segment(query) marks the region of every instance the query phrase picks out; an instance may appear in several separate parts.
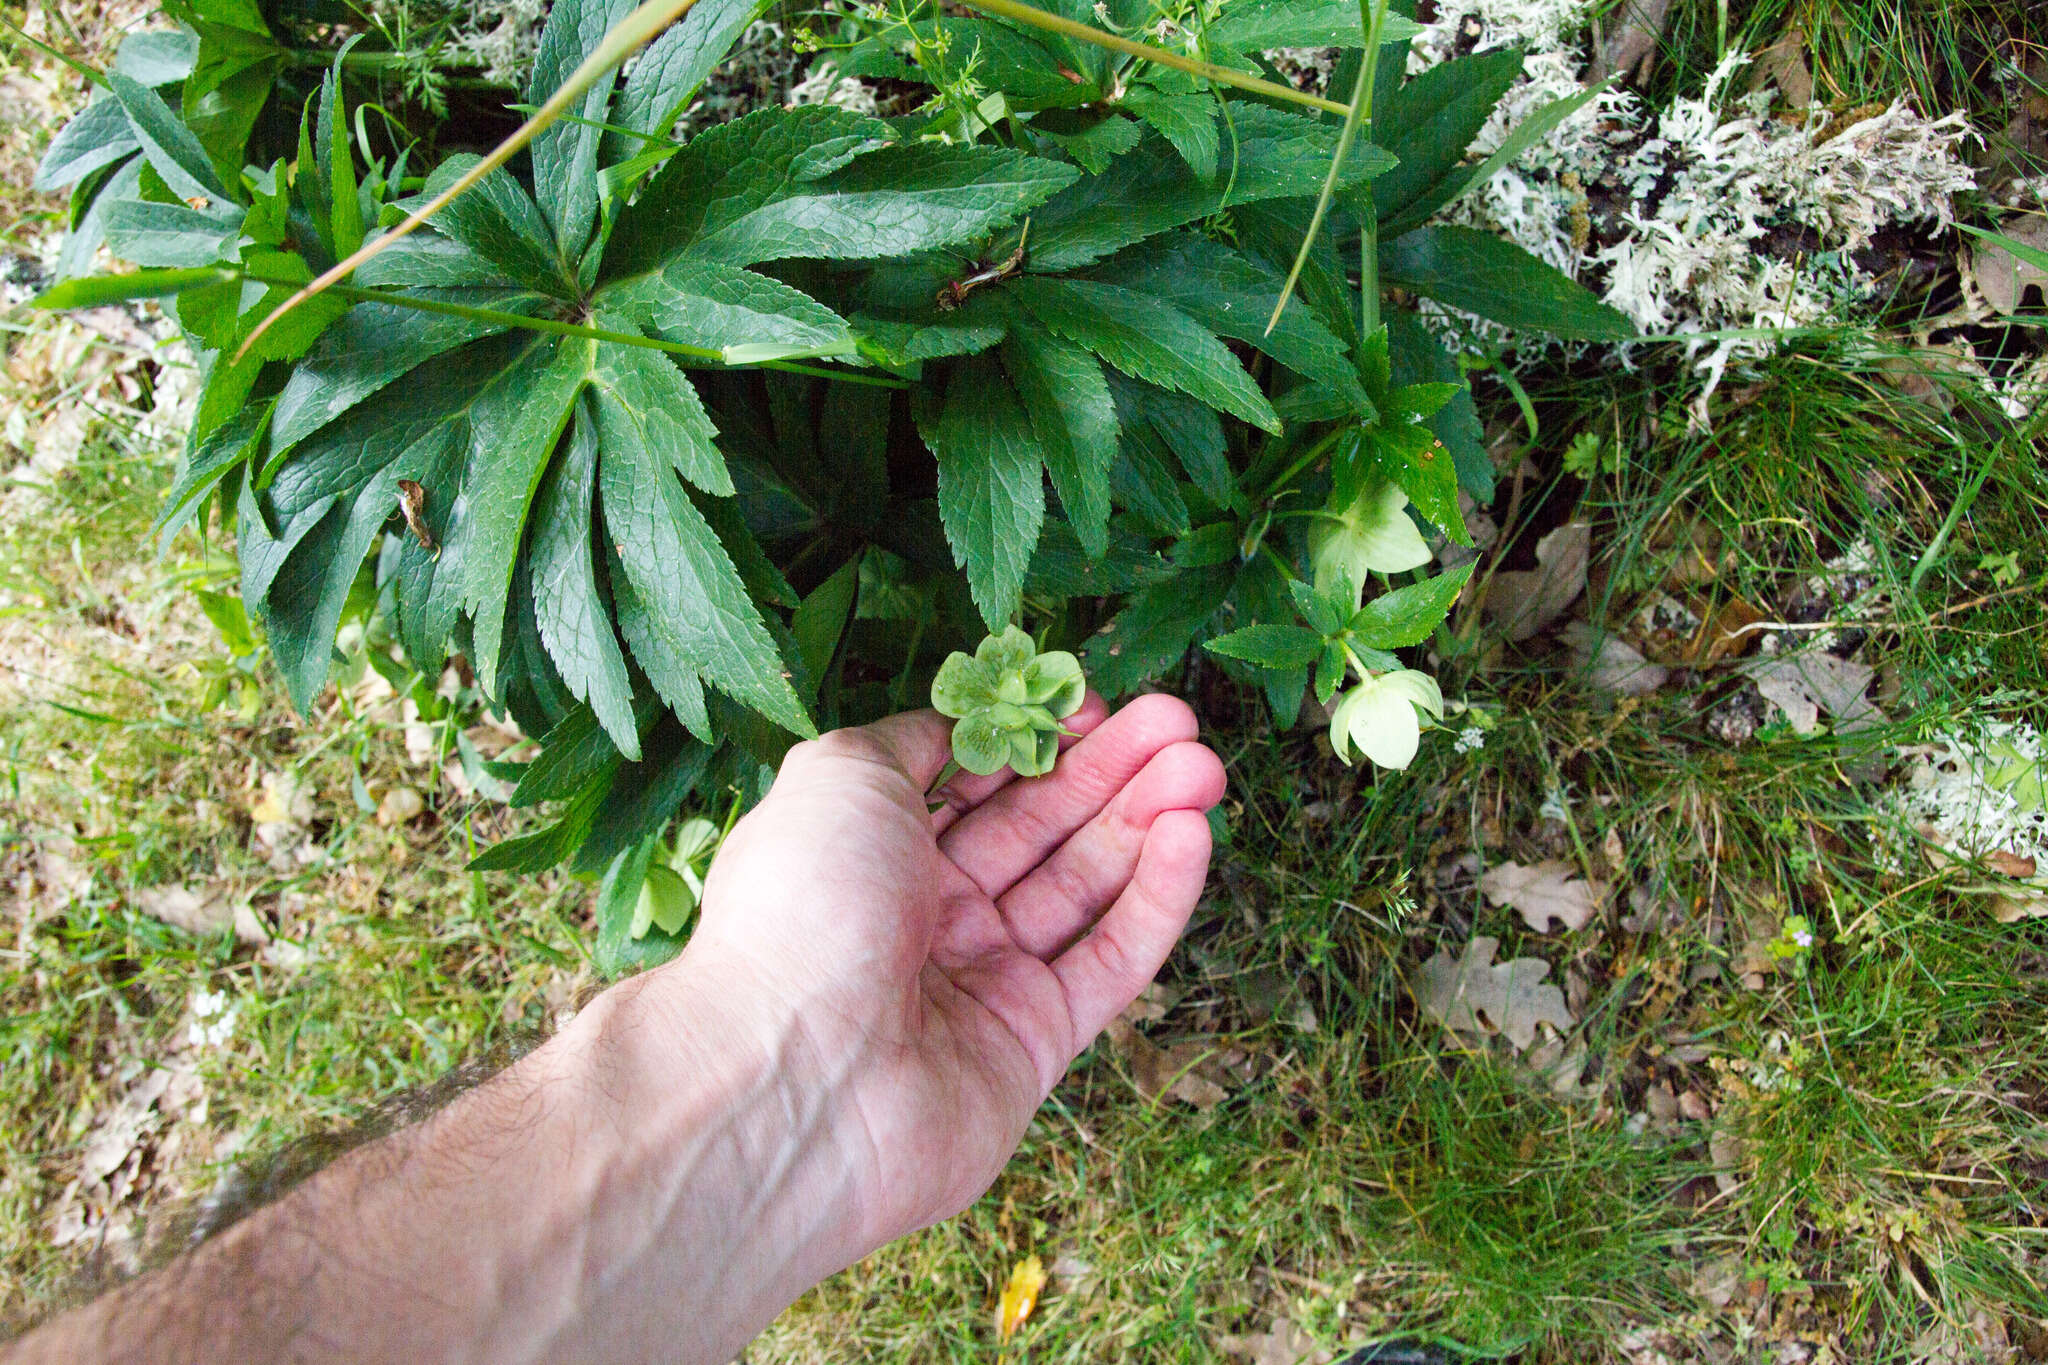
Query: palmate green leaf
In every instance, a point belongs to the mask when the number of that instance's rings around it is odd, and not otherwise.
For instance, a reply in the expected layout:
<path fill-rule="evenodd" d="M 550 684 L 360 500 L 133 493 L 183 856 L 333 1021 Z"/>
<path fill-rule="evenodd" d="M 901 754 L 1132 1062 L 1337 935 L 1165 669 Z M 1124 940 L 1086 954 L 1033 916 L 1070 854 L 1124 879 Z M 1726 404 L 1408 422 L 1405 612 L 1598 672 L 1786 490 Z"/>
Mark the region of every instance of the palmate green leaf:
<path fill-rule="evenodd" d="M 1141 85 L 1132 87 L 1120 103 L 1158 132 L 1183 158 L 1199 179 L 1206 181 L 1215 177 L 1220 140 L 1219 127 L 1220 102 L 1213 93 L 1166 94 Z"/>
<path fill-rule="evenodd" d="M 827 105 L 764 109 L 699 135 L 665 165 L 635 204 L 622 215 L 607 252 L 603 275 L 612 280 L 650 272 L 680 253 L 735 266 L 792 258 L 854 259 L 905 254 L 980 237 L 1019 217 L 1077 178 L 1076 168 L 1002 148 L 893 144 L 894 132 L 882 122 Z"/>
<path fill-rule="evenodd" d="M 1621 341 L 1637 334 L 1627 315 L 1599 301 L 1589 290 L 1513 243 L 1472 228 L 1443 226 L 1420 228 L 1382 246 L 1379 258 L 1383 282 L 1498 321 L 1518 331 L 1534 330 L 1576 340 Z"/>
<path fill-rule="evenodd" d="M 1011 106 L 1022 111 L 1077 107 L 1101 100 L 1104 92 L 1073 65 L 1067 54 L 1054 50 L 1062 41 L 1058 36 L 1027 32 L 1010 24 L 983 17 L 945 17 L 936 20 L 946 57 L 937 60 L 927 44 L 922 53 L 925 64 L 942 66 L 946 75 L 957 76 L 971 67 L 974 79 L 983 90 L 1000 91 Z"/>
<path fill-rule="evenodd" d="M 1033 213 L 1026 269 L 1038 273 L 1077 269 L 1158 233 L 1204 219 L 1229 206 L 1313 194 L 1320 188 L 1336 145 L 1337 131 L 1320 121 L 1237 100 L 1231 106 L 1237 143 L 1222 154 L 1214 177 L 1193 177 L 1183 157 L 1162 139 L 1148 138 L 1118 160 L 1107 174 L 1087 177 L 1057 194 Z M 1358 149 L 1347 161 L 1340 184 L 1352 185 L 1380 173 L 1393 163 L 1387 155 L 1371 147 Z"/>
<path fill-rule="evenodd" d="M 423 311 L 396 304 L 364 303 L 354 306 L 333 323 L 292 370 L 279 397 L 274 441 L 278 448 L 288 448 L 423 363 L 467 343 L 505 331 L 503 323 Z M 416 295 L 427 300 L 467 303 L 517 315 L 534 315 L 544 306 L 545 296 L 530 291 L 423 290 Z"/>
<path fill-rule="evenodd" d="M 223 202 L 232 200 L 204 147 L 156 92 L 115 71 L 106 73 L 107 86 L 126 113 L 133 133 L 150 165 L 179 198 Z"/>
<path fill-rule="evenodd" d="M 335 636 L 357 574 L 379 531 L 398 509 L 396 482 L 402 466 L 395 460 L 365 483 L 352 500 L 340 497 L 291 551 L 273 580 L 262 605 L 269 645 L 294 707 L 307 714 L 328 677 Z"/>
<path fill-rule="evenodd" d="M 1111 474 L 1117 458 L 1118 424 L 1116 407 L 1099 362 L 1088 351 L 1037 326 L 1020 325 L 1012 329 L 1000 352 L 1003 364 L 1030 419 L 1042 458 L 1072 529 L 1091 558 L 1099 558 L 1107 548 Z"/>
<path fill-rule="evenodd" d="M 319 525 L 340 499 L 331 493 L 299 509 L 297 514 L 274 525 L 261 506 L 251 480 L 245 479 L 241 484 L 236 512 L 237 553 L 243 602 L 253 609 L 261 609 L 274 583 L 294 549 Z M 358 566 L 346 566 L 351 579 Z"/>
<path fill-rule="evenodd" d="M 1116 157 L 1134 148 L 1142 137 L 1142 127 L 1136 120 L 1114 115 L 1099 118 L 1076 132 L 1056 131 L 1042 120 L 1034 124 L 1034 130 L 1050 138 L 1089 174 L 1102 174 Z"/>
<path fill-rule="evenodd" d="M 492 388 L 476 404 L 471 415 L 474 451 L 461 492 L 470 509 L 448 549 L 460 552 L 459 605 L 474 621 L 474 649 L 470 660 L 486 693 L 495 693 L 511 582 L 530 508 L 551 454 L 571 415 L 575 399 L 593 372 L 597 343 L 581 338 L 564 338 L 536 348 L 534 365 L 516 370 L 509 383 Z"/>
<path fill-rule="evenodd" d="M 1256 4 L 1239 3 L 1226 7 L 1222 15 L 1207 28 L 1209 42 L 1234 52 L 1249 53 L 1284 47 L 1324 48 L 1328 47 L 1361 48 L 1365 39 L 1358 0 L 1269 0 Z M 1405 42 L 1422 30 L 1411 20 L 1390 11 L 1383 22 L 1382 42 Z"/>
<path fill-rule="evenodd" d="M 848 560 L 803 598 L 792 615 L 791 630 L 805 674 L 821 686 L 853 608 L 859 585 L 860 555 Z"/>
<path fill-rule="evenodd" d="M 1365 604 L 1353 617 L 1348 626 L 1365 645 L 1382 650 L 1411 647 L 1424 641 L 1445 618 L 1475 566 L 1467 564 L 1433 578 L 1386 593 Z"/>
<path fill-rule="evenodd" d="M 547 221 L 524 187 L 502 168 L 488 173 L 468 192 L 445 207 L 432 219 L 432 230 L 459 243 L 500 268 L 509 279 L 559 297 L 574 298 L 579 294 L 576 272 L 565 261 L 556 246 Z M 467 154 L 448 158 L 431 173 L 419 198 L 396 206 L 408 210 L 434 197 L 482 160 Z"/>
<path fill-rule="evenodd" d="M 1463 390 L 1425 423 L 1450 451 L 1460 487 L 1482 505 L 1492 501 L 1496 473 L 1485 443 L 1484 431 L 1468 388 Z M 1389 310 L 1382 315 L 1386 333 L 1391 342 L 1391 382 L 1400 386 L 1426 381 L 1462 383 L 1459 365 L 1411 310 Z"/>
<path fill-rule="evenodd" d="M 607 601 L 599 589 L 592 550 L 592 524 L 599 430 L 588 397 L 579 403 L 567 448 L 542 490 L 535 513 L 532 544 L 534 608 L 539 635 L 570 693 L 590 706 L 618 751 L 635 762 L 641 757 L 633 705 L 633 685 L 611 625 Z"/>
<path fill-rule="evenodd" d="M 39 192 L 51 192 L 70 185 L 98 169 L 113 164 L 138 151 L 141 146 L 120 100 L 109 97 L 90 102 L 53 138 L 37 168 L 31 187 Z"/>
<path fill-rule="evenodd" d="M 234 257 L 233 244 L 240 231 L 242 215 L 229 207 L 196 209 L 183 203 L 171 204 L 140 200 L 125 200 L 107 204 L 103 218 L 107 245 L 120 258 L 143 267 L 200 267 Z"/>
<path fill-rule="evenodd" d="M 768 0 L 698 0 L 691 10 L 646 47 L 627 75 L 612 103 L 608 121 L 615 130 L 604 134 L 600 158 L 606 166 L 618 165 L 647 149 L 651 139 L 665 139 L 696 96 L 698 89 L 749 25 L 769 9 Z"/>
<path fill-rule="evenodd" d="M 172 483 L 151 531 L 166 542 L 192 517 L 203 499 L 231 469 L 250 460 L 261 443 L 272 417 L 274 403 L 250 403 L 182 455 Z"/>
<path fill-rule="evenodd" d="M 493 871 L 535 874 L 557 866 L 572 856 L 593 827 L 610 790 L 609 774 L 606 779 L 593 781 L 572 795 L 557 819 L 539 830 L 501 840 L 470 861 L 464 869 L 469 872 Z"/>
<path fill-rule="evenodd" d="M 785 729 L 807 736 L 816 733 L 786 678 L 780 655 L 723 546 L 689 498 L 663 453 L 601 428 L 600 485 L 605 523 L 629 584 L 645 608 L 647 639 L 628 642 L 650 676 L 678 662 Z"/>
<path fill-rule="evenodd" d="M 1302 375 L 1333 387 L 1357 411 L 1368 406 L 1346 347 L 1301 300 L 1291 300 L 1270 332 L 1264 325 L 1284 278 L 1260 260 L 1194 234 L 1178 233 L 1157 238 L 1121 253 L 1091 272 L 1092 277 L 1165 299 L 1216 334 L 1249 343 Z"/>
<path fill-rule="evenodd" d="M 966 572 L 973 598 L 991 632 L 1001 632 L 1018 610 L 1026 571 L 1044 518 L 1042 460 L 1030 417 L 998 363 L 983 355 L 961 362 L 951 374 L 943 403 L 936 405 L 922 394 L 914 409 L 920 434 L 938 461 L 938 506 L 956 564 Z"/>
<path fill-rule="evenodd" d="M 153 88 L 183 80 L 191 74 L 199 52 L 199 39 L 195 33 L 162 29 L 130 33 L 122 39 L 115 58 L 114 69 L 142 85 Z"/>
<path fill-rule="evenodd" d="M 1081 659 L 1091 683 L 1107 698 L 1118 699 L 1178 662 L 1227 597 L 1234 575 L 1231 565 L 1222 565 L 1184 572 L 1129 597 L 1107 631 L 1090 638 Z"/>
<path fill-rule="evenodd" d="M 1243 502 L 1226 455 L 1226 442 L 1217 413 L 1198 401 L 1117 375 L 1110 381 L 1125 441 L 1135 451 L 1149 450 L 1157 457 L 1167 451 L 1209 501 L 1220 507 L 1237 507 Z"/>
<path fill-rule="evenodd" d="M 1147 294 L 1094 281 L 1028 276 L 1011 283 L 1010 294 L 1049 331 L 1084 346 L 1124 373 L 1166 388 L 1175 389 L 1269 431 L 1278 432 L 1280 420 L 1243 366 L 1215 336 L 1175 307 Z"/>
<path fill-rule="evenodd" d="M 1383 221 L 1393 221 L 1459 166 L 1472 142 L 1485 125 L 1500 98 L 1522 71 L 1521 50 L 1505 48 L 1441 64 L 1394 89 L 1383 91 L 1375 101 L 1373 139 L 1400 162 L 1372 185 L 1375 209 Z"/>
<path fill-rule="evenodd" d="M 667 356 L 651 349 L 597 341 L 592 382 L 598 397 L 599 429 L 605 446 L 624 442 L 652 452 L 691 483 L 715 495 L 728 496 L 734 489 L 723 459 L 713 442 L 717 432 L 690 382 Z M 600 316 L 600 326 L 616 321 Z"/>
<path fill-rule="evenodd" d="M 1268 668 L 1281 669 L 1304 668 L 1315 661 L 1326 647 L 1323 636 L 1305 627 L 1277 624 L 1255 624 L 1209 640 L 1205 646 L 1211 652 Z"/>
<path fill-rule="evenodd" d="M 598 215 L 598 150 L 617 78 L 616 67 L 600 76 L 565 117 L 539 133 L 530 145 L 534 196 L 552 229 L 558 251 L 566 261 L 580 259 Z M 539 105 L 561 85 L 587 54 L 598 47 L 607 31 L 634 8 L 637 0 L 557 0 L 550 8 L 534 59 L 527 91 L 528 103 Z"/>
<path fill-rule="evenodd" d="M 1365 464 L 1405 492 L 1418 512 L 1462 543 L 1470 542 L 1457 501 L 1458 483 L 1456 464 L 1450 452 L 1427 426 L 1418 423 L 1368 426 L 1361 431 L 1359 454 Z"/>
<path fill-rule="evenodd" d="M 431 234 L 411 235 L 362 265 L 355 274 L 354 283 L 365 287 L 483 288 L 514 290 L 522 288 L 503 268 L 452 238 Z"/>
<path fill-rule="evenodd" d="M 647 275 L 637 276 L 600 292 L 595 304 L 602 310 L 629 320 L 668 340 L 719 350 L 736 345 L 766 343 L 820 352 L 851 344 L 852 336 L 847 320 L 793 287 L 748 269 L 684 256 Z"/>
<path fill-rule="evenodd" d="M 615 620 L 628 648 L 659 696 L 690 733 L 706 743 L 712 742 L 713 732 L 702 678 L 669 647 L 655 626 L 649 612 L 613 554 L 610 579 Z"/>
<path fill-rule="evenodd" d="M 1175 538 L 1187 535 L 1191 524 L 1189 510 L 1166 459 L 1154 441 L 1127 433 L 1120 441 L 1117 462 L 1110 475 L 1114 502 L 1128 510 L 1151 534 Z"/>
<path fill-rule="evenodd" d="M 600 974 L 612 976 L 660 965 L 682 951 L 682 940 L 666 934 L 646 934 L 637 937 L 631 932 L 646 878 L 658 847 L 658 839 L 652 834 L 616 854 L 607 867 L 596 898 L 597 937 L 592 958 Z"/>

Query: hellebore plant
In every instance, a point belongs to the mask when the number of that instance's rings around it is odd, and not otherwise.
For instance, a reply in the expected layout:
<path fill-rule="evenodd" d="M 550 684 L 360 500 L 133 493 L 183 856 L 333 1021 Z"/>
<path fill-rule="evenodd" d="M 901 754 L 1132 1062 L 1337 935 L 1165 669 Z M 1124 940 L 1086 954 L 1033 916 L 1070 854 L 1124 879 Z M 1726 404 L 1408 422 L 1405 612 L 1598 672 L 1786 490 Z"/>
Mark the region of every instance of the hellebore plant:
<path fill-rule="evenodd" d="M 1423 711 L 1438 720 L 1445 710 L 1440 687 L 1433 677 L 1417 670 L 1403 669 L 1369 675 L 1336 703 L 1329 730 L 1333 750 L 1341 761 L 1352 762 L 1351 749 L 1354 745 L 1362 756 L 1384 768 L 1405 769 L 1418 751 Z"/>
<path fill-rule="evenodd" d="M 1430 549 L 1406 511 L 1409 495 L 1393 482 L 1379 481 L 1365 489 L 1349 506 L 1326 506 L 1308 533 L 1308 544 L 1318 591 L 1327 592 L 1339 579 L 1362 587 L 1373 573 L 1390 574 L 1421 568 L 1432 560 Z"/>
<path fill-rule="evenodd" d="M 956 721 L 952 735 L 953 758 L 962 770 L 989 776 L 1007 765 L 1024 778 L 1048 773 L 1056 758 L 1058 737 L 1065 732 L 1061 722 L 1081 707 L 1087 686 L 1077 657 L 1066 651 L 1038 652 L 1030 635 L 1014 625 L 984 639 L 973 656 L 953 651 L 935 675 L 930 697 L 936 710 Z"/>

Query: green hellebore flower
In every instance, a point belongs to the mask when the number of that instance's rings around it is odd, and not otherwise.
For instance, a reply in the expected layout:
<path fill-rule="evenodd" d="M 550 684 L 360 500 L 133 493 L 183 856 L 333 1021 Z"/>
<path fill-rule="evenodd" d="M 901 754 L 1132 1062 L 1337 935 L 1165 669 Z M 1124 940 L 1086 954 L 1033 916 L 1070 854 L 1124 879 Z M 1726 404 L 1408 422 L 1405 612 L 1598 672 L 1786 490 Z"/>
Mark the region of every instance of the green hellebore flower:
<path fill-rule="evenodd" d="M 1432 559 L 1429 548 L 1405 510 L 1409 500 L 1405 492 L 1390 482 L 1381 482 L 1369 488 L 1347 509 L 1325 509 L 1315 520 L 1307 538 L 1318 591 L 1328 593 L 1340 579 L 1361 590 L 1369 573 L 1397 573 L 1420 567 Z"/>
<path fill-rule="evenodd" d="M 630 929 L 630 937 L 637 942 L 656 926 L 670 936 L 680 933 L 701 900 L 705 883 L 695 864 L 700 857 L 714 851 L 723 834 L 719 826 L 698 816 L 687 821 L 677 830 L 673 849 L 666 861 L 650 864 L 640 891 Z"/>
<path fill-rule="evenodd" d="M 1398 670 L 1369 677 L 1339 700 L 1332 715 L 1330 735 L 1333 749 L 1341 760 L 1351 762 L 1350 748 L 1355 745 L 1363 756 L 1382 767 L 1404 769 L 1413 759 L 1419 746 L 1421 711 L 1440 719 L 1445 705 L 1436 679 L 1417 670 Z"/>
<path fill-rule="evenodd" d="M 931 697 L 933 708 L 956 721 L 952 736 L 954 759 L 962 769 L 981 775 L 993 774 L 1007 765 L 1026 778 L 1048 772 L 1056 759 L 1060 722 L 1080 708 L 1087 685 L 1077 658 L 1067 651 L 1036 652 L 1031 636 L 1016 626 L 984 639 L 973 656 L 957 651 L 949 655 L 932 682 Z"/>

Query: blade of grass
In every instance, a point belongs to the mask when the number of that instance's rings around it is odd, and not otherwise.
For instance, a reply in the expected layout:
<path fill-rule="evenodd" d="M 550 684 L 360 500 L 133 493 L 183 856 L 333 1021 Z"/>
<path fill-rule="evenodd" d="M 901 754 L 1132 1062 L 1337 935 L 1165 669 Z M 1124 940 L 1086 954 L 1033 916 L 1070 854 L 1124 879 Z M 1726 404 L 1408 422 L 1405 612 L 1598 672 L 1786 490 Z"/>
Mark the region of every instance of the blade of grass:
<path fill-rule="evenodd" d="M 507 162 L 561 116 L 603 76 L 693 7 L 695 0 L 647 0 L 618 23 L 540 108 L 521 126 L 454 183 L 391 230 L 362 246 L 293 295 L 261 322 L 237 350 L 234 359 L 239 362 L 257 338 L 286 313 L 338 283 L 370 259 L 420 227 L 451 202 Z"/>
<path fill-rule="evenodd" d="M 1345 122 L 1310 223 L 1265 329 L 1270 335 L 1293 292 L 1319 234 L 1343 166 L 1355 140 L 1358 129 L 1370 110 L 1378 63 L 1377 58 L 1386 10 L 1386 0 L 1360 0 L 1362 20 L 1365 26 L 1365 49 L 1350 105 L 1344 109 Z M 1368 259 L 1368 271 L 1361 285 L 1370 297 L 1378 288 Z"/>

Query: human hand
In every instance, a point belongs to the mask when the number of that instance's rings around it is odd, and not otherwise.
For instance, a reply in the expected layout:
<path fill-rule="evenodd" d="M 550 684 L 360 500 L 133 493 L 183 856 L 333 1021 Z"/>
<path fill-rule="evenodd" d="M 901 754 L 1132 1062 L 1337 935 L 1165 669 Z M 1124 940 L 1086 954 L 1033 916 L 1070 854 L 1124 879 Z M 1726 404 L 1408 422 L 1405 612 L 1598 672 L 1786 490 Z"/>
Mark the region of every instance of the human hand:
<path fill-rule="evenodd" d="M 818 1140 L 836 1147 L 853 1238 L 847 1259 L 962 1209 L 990 1185 L 1021 1139 L 1029 1119 L 1070 1063 L 1156 974 L 1179 935 L 1204 886 L 1211 844 L 1205 812 L 1224 792 L 1222 763 L 1196 740 L 1195 715 L 1172 697 L 1142 696 L 1112 716 L 1095 695 L 1066 724 L 1080 736 L 1045 778 L 956 776 L 933 814 L 925 794 L 949 758 L 948 720 L 927 710 L 833 733 L 792 749 L 768 797 L 731 832 L 708 875 L 700 926 L 683 958 L 649 978 L 717 983 L 699 998 L 745 1002 L 737 1027 L 800 1077 L 824 1096 Z"/>

